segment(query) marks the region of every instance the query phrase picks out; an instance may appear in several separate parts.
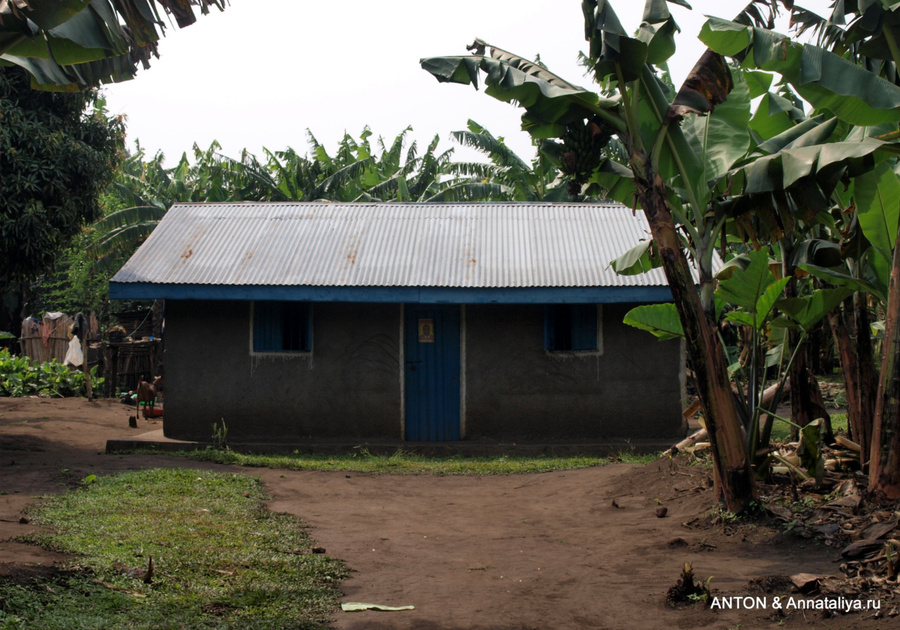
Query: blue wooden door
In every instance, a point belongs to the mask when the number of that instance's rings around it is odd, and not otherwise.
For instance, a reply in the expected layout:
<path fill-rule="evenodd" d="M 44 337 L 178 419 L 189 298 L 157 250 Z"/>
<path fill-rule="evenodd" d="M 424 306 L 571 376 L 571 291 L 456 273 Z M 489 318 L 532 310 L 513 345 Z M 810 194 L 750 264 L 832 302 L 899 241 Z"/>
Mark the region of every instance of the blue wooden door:
<path fill-rule="evenodd" d="M 460 439 L 460 311 L 458 305 L 406 305 L 405 310 L 404 334 L 405 356 L 405 407 L 406 411 L 405 428 L 406 439 L 413 441 L 447 441 Z"/>

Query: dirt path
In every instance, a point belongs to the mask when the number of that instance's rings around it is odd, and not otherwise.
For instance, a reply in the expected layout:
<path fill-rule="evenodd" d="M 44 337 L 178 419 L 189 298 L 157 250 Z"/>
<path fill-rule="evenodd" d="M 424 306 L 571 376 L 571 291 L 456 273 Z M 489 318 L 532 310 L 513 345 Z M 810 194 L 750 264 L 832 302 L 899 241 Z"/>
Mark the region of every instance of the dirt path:
<path fill-rule="evenodd" d="M 784 537 L 768 527 L 704 528 L 690 522 L 712 504 L 704 468 L 677 470 L 662 462 L 642 468 L 621 464 L 587 470 L 508 477 L 401 477 L 338 473 L 311 473 L 254 469 L 241 472 L 261 476 L 270 494 L 270 509 L 297 515 L 313 527 L 313 535 L 331 556 L 343 559 L 354 573 L 342 586 L 347 601 L 416 606 L 412 612 L 334 613 L 334 628 L 458 629 L 591 628 L 752 628 L 774 626 L 779 620 L 771 608 L 749 611 L 673 610 L 663 603 L 684 562 L 692 562 L 698 577 L 711 579 L 718 595 L 773 596 L 747 586 L 750 580 L 799 573 L 836 574 L 838 552 L 807 541 Z M 158 466 L 218 468 L 167 456 L 103 455 L 106 439 L 131 435 L 127 425 L 128 409 L 113 401 L 0 399 L 0 524 L 0 577 L 36 573 L 64 559 L 7 539 L 34 526 L 19 522 L 24 507 L 41 495 L 63 491 L 87 475 Z M 825 620 L 820 612 L 793 613 L 784 625 L 844 628 L 893 627 L 894 619 L 876 620 L 857 615 Z M 657 518 L 654 510 L 662 504 L 669 509 L 666 518 Z M 142 431 L 160 427 L 141 420 Z"/>

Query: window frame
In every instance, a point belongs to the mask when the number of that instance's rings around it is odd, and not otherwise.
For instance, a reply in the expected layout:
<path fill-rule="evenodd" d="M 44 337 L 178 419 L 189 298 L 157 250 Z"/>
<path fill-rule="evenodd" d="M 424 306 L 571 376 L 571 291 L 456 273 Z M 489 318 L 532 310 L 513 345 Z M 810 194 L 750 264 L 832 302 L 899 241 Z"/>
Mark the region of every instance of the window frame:
<path fill-rule="evenodd" d="M 311 302 L 293 301 L 259 300 L 251 302 L 250 315 L 250 354 L 255 355 L 306 356 L 312 354 L 314 346 L 313 329 L 313 308 Z M 284 324 L 287 309 L 302 309 L 302 319 L 297 330 L 300 336 L 299 349 L 286 349 Z M 268 334 L 273 338 L 269 340 L 261 339 L 265 336 L 260 323 L 260 317 L 277 318 L 277 323 L 271 323 L 270 327 L 278 330 L 270 330 Z M 275 342 L 280 338 L 281 343 Z"/>
<path fill-rule="evenodd" d="M 602 304 L 562 303 L 560 304 L 546 304 L 544 310 L 544 350 L 550 355 L 603 355 L 603 349 L 603 315 Z M 554 331 L 559 325 L 558 320 L 561 316 L 570 318 L 570 328 L 569 332 L 570 338 L 579 319 L 584 319 L 586 314 L 588 319 L 595 318 L 594 322 L 589 321 L 581 326 L 588 327 L 593 335 L 593 347 L 571 348 L 560 348 Z M 588 334 L 587 329 L 579 331 L 582 336 Z M 569 345 L 582 345 L 571 341 Z M 579 309 L 583 311 L 578 314 Z"/>

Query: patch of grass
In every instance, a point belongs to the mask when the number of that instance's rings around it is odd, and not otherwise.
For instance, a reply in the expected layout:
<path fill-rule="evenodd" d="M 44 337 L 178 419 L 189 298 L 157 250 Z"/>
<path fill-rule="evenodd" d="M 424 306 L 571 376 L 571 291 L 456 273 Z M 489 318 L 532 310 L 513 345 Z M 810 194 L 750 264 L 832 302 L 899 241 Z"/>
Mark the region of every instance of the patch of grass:
<path fill-rule="evenodd" d="M 658 458 L 659 454 L 639 455 L 629 452 L 607 457 L 573 456 L 566 457 L 548 456 L 494 456 L 466 457 L 459 455 L 440 457 L 428 457 L 400 450 L 391 455 L 377 455 L 361 449 L 354 453 L 333 455 L 317 454 L 270 455 L 256 454 L 243 454 L 228 450 L 210 449 L 203 451 L 189 451 L 176 454 L 197 460 L 238 466 L 311 471 L 337 471 L 380 474 L 415 475 L 501 475 L 538 473 L 586 468 L 618 463 L 646 464 Z"/>
<path fill-rule="evenodd" d="M 78 556 L 78 560 L 55 578 L 26 585 L 0 580 L 0 628 L 68 629 L 73 628 L 324 628 L 339 599 L 335 584 L 348 574 L 340 561 L 309 553 L 313 543 L 302 523 L 290 515 L 269 513 L 260 502 L 265 498 L 259 481 L 242 475 L 180 469 L 156 469 L 95 478 L 76 490 L 53 498 L 29 512 L 34 522 L 50 526 L 53 532 L 41 532 L 19 539 Z M 154 568 L 150 585 L 144 579 L 152 555 Z"/>

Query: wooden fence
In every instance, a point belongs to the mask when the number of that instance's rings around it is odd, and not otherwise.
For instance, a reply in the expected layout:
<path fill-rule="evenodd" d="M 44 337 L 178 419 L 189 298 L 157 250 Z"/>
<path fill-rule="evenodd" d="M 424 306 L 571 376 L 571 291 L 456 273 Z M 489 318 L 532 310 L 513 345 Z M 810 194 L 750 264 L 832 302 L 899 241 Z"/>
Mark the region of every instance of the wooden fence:
<path fill-rule="evenodd" d="M 47 362 L 54 359 L 61 363 L 65 358 L 69 344 L 68 331 L 74 320 L 66 314 L 60 313 L 47 313 L 40 319 L 29 317 L 22 322 L 22 332 L 19 341 L 21 354 L 28 357 L 37 362 Z"/>

